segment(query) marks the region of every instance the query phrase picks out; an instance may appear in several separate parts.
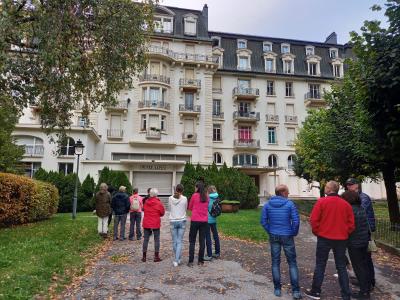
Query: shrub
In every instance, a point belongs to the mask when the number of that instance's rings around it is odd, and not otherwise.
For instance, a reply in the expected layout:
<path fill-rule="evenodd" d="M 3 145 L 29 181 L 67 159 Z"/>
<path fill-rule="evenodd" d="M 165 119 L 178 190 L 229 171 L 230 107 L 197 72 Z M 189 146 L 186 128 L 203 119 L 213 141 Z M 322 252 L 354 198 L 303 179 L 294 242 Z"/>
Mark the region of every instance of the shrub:
<path fill-rule="evenodd" d="M 94 208 L 94 203 L 93 199 L 95 188 L 95 182 L 93 178 L 89 175 L 87 175 L 81 186 L 78 197 L 78 211 L 92 211 Z"/>
<path fill-rule="evenodd" d="M 57 189 L 50 184 L 14 174 L 0 173 L 0 226 L 6 226 L 26 223 L 48 218 L 57 211 L 57 207 L 59 199 L 58 196 Z"/>
<path fill-rule="evenodd" d="M 128 178 L 124 172 L 123 171 L 119 171 L 111 170 L 107 167 L 104 167 L 100 174 L 98 182 L 96 186 L 95 192 L 98 192 L 101 183 L 105 183 L 114 187 L 117 191 L 120 186 L 125 186 L 127 189 L 127 193 L 130 194 L 132 193 L 132 186 Z"/>

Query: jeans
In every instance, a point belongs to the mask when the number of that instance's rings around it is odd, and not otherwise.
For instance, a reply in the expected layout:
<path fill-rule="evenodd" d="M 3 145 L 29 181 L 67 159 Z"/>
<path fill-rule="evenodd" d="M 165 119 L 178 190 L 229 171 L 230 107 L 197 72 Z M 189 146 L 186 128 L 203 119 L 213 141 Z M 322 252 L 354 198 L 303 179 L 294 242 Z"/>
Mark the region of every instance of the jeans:
<path fill-rule="evenodd" d="M 170 222 L 170 226 L 172 238 L 173 251 L 175 259 L 174 261 L 176 262 L 180 262 L 182 254 L 183 239 L 185 231 L 186 225 L 186 220 L 182 220 L 184 221 L 180 221 Z"/>
<path fill-rule="evenodd" d="M 215 245 L 215 254 L 219 255 L 220 253 L 220 242 L 218 233 L 217 228 L 217 224 L 215 223 L 209 223 L 208 222 L 207 227 L 205 234 L 206 244 L 207 251 L 207 255 L 208 257 L 212 257 L 212 248 L 211 231 L 212 233 Z"/>
<path fill-rule="evenodd" d="M 289 268 L 290 278 L 293 293 L 294 292 L 300 292 L 299 281 L 299 273 L 297 265 L 296 256 L 296 252 L 294 240 L 294 236 L 283 236 L 270 234 L 269 238 L 271 250 L 272 268 L 272 272 L 274 287 L 276 289 L 281 289 L 280 262 L 281 264 L 281 248 L 283 248 Z"/>
<path fill-rule="evenodd" d="M 198 261 L 199 263 L 204 262 L 205 240 L 205 234 L 207 227 L 208 223 L 206 222 L 191 221 L 189 235 L 189 263 L 193 263 L 194 259 L 195 246 L 197 234 L 199 231 L 199 244 Z"/>
<path fill-rule="evenodd" d="M 153 232 L 154 235 L 154 242 L 155 252 L 157 252 L 158 253 L 160 249 L 160 229 L 152 229 L 144 228 L 144 235 L 143 248 L 143 252 L 147 252 L 149 240 Z"/>
<path fill-rule="evenodd" d="M 372 287 L 375 287 L 375 272 L 372 258 L 372 254 L 371 252 L 367 252 L 367 267 L 369 274 L 370 283 Z"/>
<path fill-rule="evenodd" d="M 360 285 L 360 292 L 364 293 L 368 293 L 370 291 L 371 283 L 369 268 L 368 263 L 368 246 L 359 248 L 352 247 L 348 247 L 348 250 L 350 258 L 355 274 Z"/>
<path fill-rule="evenodd" d="M 141 228 L 141 216 L 142 218 L 141 212 L 130 212 L 130 222 L 129 235 L 129 239 L 133 239 L 135 234 L 134 235 L 135 223 L 136 225 L 136 235 L 137 239 L 140 239 L 142 235 Z"/>
<path fill-rule="evenodd" d="M 107 234 L 108 230 L 108 218 L 109 218 L 108 216 L 103 218 L 98 217 L 98 233 L 100 233 Z"/>
<path fill-rule="evenodd" d="M 123 214 L 125 215 L 114 215 L 114 239 L 117 239 L 118 237 L 118 225 L 121 224 L 120 227 L 120 238 L 121 240 L 125 239 L 125 228 L 127 216 L 127 214 Z"/>
<path fill-rule="evenodd" d="M 343 299 L 350 299 L 351 291 L 350 293 L 349 280 L 348 275 L 346 267 L 346 254 L 345 256 L 348 240 L 332 240 L 320 237 L 319 236 L 317 240 L 316 259 L 316 264 L 313 277 L 312 290 L 315 292 L 321 293 L 321 287 L 323 282 L 326 265 L 329 255 L 331 248 L 333 251 L 335 263 L 338 274 L 340 287 L 341 287 L 341 295 Z"/>

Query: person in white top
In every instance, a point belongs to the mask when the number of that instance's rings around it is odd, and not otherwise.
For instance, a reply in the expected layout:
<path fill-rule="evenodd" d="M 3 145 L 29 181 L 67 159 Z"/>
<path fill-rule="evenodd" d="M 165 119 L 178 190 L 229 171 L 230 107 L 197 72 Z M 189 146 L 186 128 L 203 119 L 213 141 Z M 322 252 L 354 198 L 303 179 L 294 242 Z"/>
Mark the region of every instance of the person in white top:
<path fill-rule="evenodd" d="M 173 247 L 174 259 L 173 264 L 176 268 L 181 262 L 183 238 L 185 232 L 186 224 L 186 215 L 187 205 L 188 201 L 186 197 L 182 195 L 184 188 L 182 184 L 178 184 L 175 189 L 175 194 L 169 197 L 169 216 Z"/>

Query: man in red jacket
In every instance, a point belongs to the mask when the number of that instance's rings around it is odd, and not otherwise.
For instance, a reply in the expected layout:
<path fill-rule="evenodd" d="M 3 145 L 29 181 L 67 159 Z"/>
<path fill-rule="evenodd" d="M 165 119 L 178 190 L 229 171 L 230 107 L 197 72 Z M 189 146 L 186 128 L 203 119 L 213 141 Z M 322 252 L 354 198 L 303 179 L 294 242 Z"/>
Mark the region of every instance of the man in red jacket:
<path fill-rule="evenodd" d="M 305 293 L 309 298 L 316 299 L 320 299 L 321 287 L 323 282 L 325 269 L 330 250 L 333 250 L 336 268 L 339 276 L 339 282 L 341 289 L 341 295 L 343 299 L 350 299 L 351 295 L 348 276 L 346 268 L 346 259 L 345 254 L 349 235 L 354 231 L 355 227 L 354 215 L 351 205 L 338 196 L 339 184 L 334 181 L 329 181 L 325 187 L 325 197 L 320 198 L 314 206 L 310 216 L 310 220 L 312 231 L 317 237 L 316 262 L 313 279 L 312 288 Z"/>

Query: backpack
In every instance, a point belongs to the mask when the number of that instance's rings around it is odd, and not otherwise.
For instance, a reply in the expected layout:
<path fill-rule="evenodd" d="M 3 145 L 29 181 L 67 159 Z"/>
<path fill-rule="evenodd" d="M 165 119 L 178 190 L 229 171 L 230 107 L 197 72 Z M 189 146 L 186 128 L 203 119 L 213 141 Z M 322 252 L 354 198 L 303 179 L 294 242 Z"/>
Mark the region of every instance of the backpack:
<path fill-rule="evenodd" d="M 221 204 L 220 203 L 220 199 L 218 198 L 216 198 L 213 203 L 211 208 L 209 212 L 211 216 L 215 218 L 216 217 L 220 216 L 222 212 Z"/>
<path fill-rule="evenodd" d="M 135 197 L 134 195 L 130 206 L 130 210 L 134 211 L 138 211 L 140 208 L 140 204 L 137 194 Z"/>

